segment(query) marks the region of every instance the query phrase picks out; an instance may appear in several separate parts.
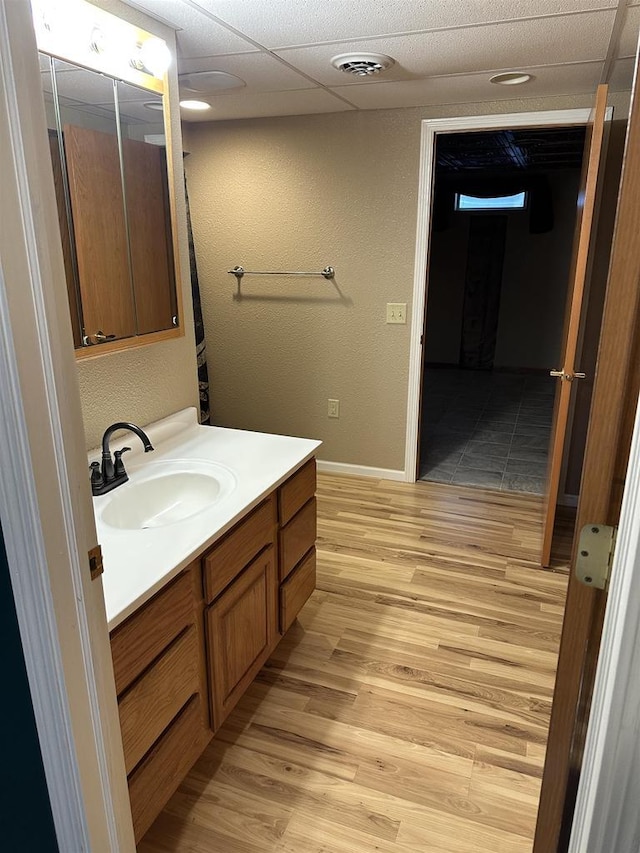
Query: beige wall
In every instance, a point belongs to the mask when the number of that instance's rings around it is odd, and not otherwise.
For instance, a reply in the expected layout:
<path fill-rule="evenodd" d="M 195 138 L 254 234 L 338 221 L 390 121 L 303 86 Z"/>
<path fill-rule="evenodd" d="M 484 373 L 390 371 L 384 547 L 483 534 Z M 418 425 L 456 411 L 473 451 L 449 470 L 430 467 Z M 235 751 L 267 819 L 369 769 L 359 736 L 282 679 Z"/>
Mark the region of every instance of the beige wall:
<path fill-rule="evenodd" d="M 588 106 L 588 97 L 444 107 L 438 110 L 417 108 L 186 125 L 187 172 L 209 354 L 214 422 L 222 425 L 310 436 L 324 440 L 322 459 L 393 469 L 403 469 L 406 419 L 410 326 L 385 325 L 385 302 L 412 302 L 421 119 L 429 117 Z M 225 272 L 238 263 L 249 269 L 320 269 L 329 263 L 336 268 L 335 284 L 319 279 L 245 277 L 241 300 L 235 299 L 235 279 Z M 327 398 L 340 399 L 340 419 L 327 419 Z"/>
<path fill-rule="evenodd" d="M 103 355 L 77 363 L 87 448 L 98 446 L 105 427 L 118 420 L 129 420 L 143 425 L 187 406 L 198 405 L 198 394 L 190 284 L 189 265 L 184 198 L 180 124 L 178 110 L 172 110 L 172 140 L 177 206 L 177 222 L 180 251 L 180 268 L 182 281 L 184 337 L 127 351 Z M 144 15 L 116 0 L 102 0 L 97 5 L 165 39 L 175 55 L 175 41 L 173 31 Z M 178 105 L 177 81 L 175 61 L 169 73 L 171 103 Z"/>

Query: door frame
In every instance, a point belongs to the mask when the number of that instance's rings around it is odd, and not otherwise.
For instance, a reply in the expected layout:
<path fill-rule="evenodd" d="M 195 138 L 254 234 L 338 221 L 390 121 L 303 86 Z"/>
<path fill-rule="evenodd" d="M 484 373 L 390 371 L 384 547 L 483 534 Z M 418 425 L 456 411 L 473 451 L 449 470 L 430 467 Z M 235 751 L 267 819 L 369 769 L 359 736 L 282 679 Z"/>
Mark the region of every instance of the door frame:
<path fill-rule="evenodd" d="M 91 580 L 88 552 L 97 542 L 87 464 L 83 420 L 67 298 L 65 276 L 36 45 L 30 4 L 0 0 L 0 174 L 6 211 L 0 230 L 0 392 L 3 404 L 0 414 L 0 513 L 20 635 L 56 835 L 60 850 L 128 852 L 135 849 L 101 577 Z"/>
<path fill-rule="evenodd" d="M 640 666 L 640 646 L 637 641 L 640 631 L 640 404 L 637 410 L 620 518 L 619 531 L 613 563 L 590 715 L 568 853 L 579 853 L 586 850 L 632 850 L 638 839 L 639 821 L 637 806 L 640 787 L 640 751 L 636 734 L 640 726 L 640 682 L 635 676 Z"/>
<path fill-rule="evenodd" d="M 413 295 L 411 321 L 405 448 L 404 481 L 413 483 L 417 481 L 419 418 L 421 414 L 423 343 L 426 332 L 427 283 L 428 261 L 431 238 L 432 206 L 435 172 L 434 168 L 436 139 L 438 134 L 517 128 L 587 125 L 591 112 L 590 108 L 457 117 L 444 119 L 426 119 L 421 122 L 421 137 Z M 610 122 L 614 111 L 609 106 L 605 119 Z"/>

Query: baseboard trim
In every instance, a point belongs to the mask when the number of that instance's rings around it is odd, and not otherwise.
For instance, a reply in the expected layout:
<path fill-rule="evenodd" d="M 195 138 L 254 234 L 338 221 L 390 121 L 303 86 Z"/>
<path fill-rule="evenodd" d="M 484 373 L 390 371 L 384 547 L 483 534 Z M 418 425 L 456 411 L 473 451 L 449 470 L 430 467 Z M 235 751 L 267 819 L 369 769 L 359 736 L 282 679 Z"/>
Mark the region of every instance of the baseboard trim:
<path fill-rule="evenodd" d="M 321 460 L 317 460 L 317 470 L 322 473 L 332 473 L 381 479 L 385 479 L 404 482 L 406 480 L 404 471 L 343 463 Z"/>

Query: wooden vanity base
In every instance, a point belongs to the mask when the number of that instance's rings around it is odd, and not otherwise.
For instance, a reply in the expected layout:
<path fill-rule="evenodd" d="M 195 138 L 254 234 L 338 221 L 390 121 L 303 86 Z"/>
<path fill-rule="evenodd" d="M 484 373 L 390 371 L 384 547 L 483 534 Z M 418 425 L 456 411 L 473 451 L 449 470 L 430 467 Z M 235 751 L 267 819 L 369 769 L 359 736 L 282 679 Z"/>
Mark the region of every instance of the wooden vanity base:
<path fill-rule="evenodd" d="M 235 525 L 228 533 L 111 633 L 112 654 L 136 843 L 140 840 L 259 671 L 315 588 L 316 468 L 313 458 Z"/>

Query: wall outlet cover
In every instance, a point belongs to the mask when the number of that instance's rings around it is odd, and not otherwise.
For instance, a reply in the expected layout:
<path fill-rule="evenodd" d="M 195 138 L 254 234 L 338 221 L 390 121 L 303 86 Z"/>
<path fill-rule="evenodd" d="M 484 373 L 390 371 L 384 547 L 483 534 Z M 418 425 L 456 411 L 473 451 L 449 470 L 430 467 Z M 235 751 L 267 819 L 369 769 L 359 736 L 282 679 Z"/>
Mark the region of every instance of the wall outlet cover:
<path fill-rule="evenodd" d="M 329 418 L 339 418 L 339 400 L 335 399 L 328 399 L 328 407 L 327 412 Z"/>

